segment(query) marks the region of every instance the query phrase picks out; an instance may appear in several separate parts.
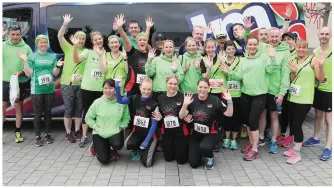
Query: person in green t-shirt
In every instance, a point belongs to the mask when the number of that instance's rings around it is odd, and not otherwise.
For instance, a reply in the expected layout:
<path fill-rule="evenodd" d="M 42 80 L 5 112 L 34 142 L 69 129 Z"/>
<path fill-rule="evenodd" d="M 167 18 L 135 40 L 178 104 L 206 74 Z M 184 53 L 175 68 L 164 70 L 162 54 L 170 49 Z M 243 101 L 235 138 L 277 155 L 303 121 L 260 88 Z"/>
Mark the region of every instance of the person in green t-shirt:
<path fill-rule="evenodd" d="M 74 63 L 79 63 L 85 60 L 85 66 L 81 86 L 81 92 L 83 111 L 82 124 L 82 136 L 79 145 L 80 148 L 84 148 L 88 143 L 87 136 L 88 128 L 88 124 L 86 123 L 84 118 L 89 108 L 96 98 L 97 99 L 103 95 L 103 83 L 105 79 L 104 75 L 101 71 L 99 65 L 99 60 L 102 56 L 104 51 L 103 44 L 103 37 L 101 33 L 97 31 L 90 33 L 91 41 L 93 45 L 93 50 L 89 49 L 84 49 L 80 55 L 78 49 L 79 40 L 72 36 L 70 39 L 74 47 L 73 56 Z"/>
<path fill-rule="evenodd" d="M 8 39 L 2 43 L 2 71 L 3 77 L 2 75 L 3 83 L 2 81 L 3 97 L 3 109 L 2 107 L 3 115 L 3 121 L 4 123 L 7 108 L 10 101 L 10 93 L 9 95 L 10 87 L 10 79 L 12 75 L 18 75 L 19 84 L 20 92 L 19 99 L 15 101 L 16 120 L 15 139 L 15 143 L 23 142 L 24 138 L 21 133 L 21 127 L 23 119 L 23 102 L 26 92 L 29 87 L 29 83 L 27 82 L 28 78 L 24 74 L 23 70 L 24 68 L 22 60 L 16 55 L 18 52 L 23 53 L 27 56 L 31 55 L 33 53 L 31 49 L 24 41 L 21 37 L 21 27 L 14 25 L 8 28 Z"/>
<path fill-rule="evenodd" d="M 127 105 L 117 103 L 116 98 L 115 91 L 115 81 L 109 78 L 103 82 L 104 87 L 103 92 L 103 96 L 95 100 L 89 109 L 85 117 L 85 119 L 89 126 L 93 129 L 92 137 L 96 158 L 103 164 L 108 164 L 110 160 L 115 161 L 119 160 L 120 156 L 117 151 L 123 147 L 124 143 L 124 139 L 123 130 L 127 127 L 130 120 L 130 116 L 129 109 Z"/>
<path fill-rule="evenodd" d="M 315 57 L 325 58 L 325 61 L 323 65 L 324 69 L 325 77 L 324 79 L 318 79 L 316 84 L 313 106 L 315 109 L 315 119 L 314 132 L 313 136 L 303 143 L 303 146 L 311 146 L 320 144 L 321 128 L 323 125 L 324 120 L 326 124 L 326 138 L 325 147 L 322 154 L 321 153 L 320 159 L 326 161 L 331 158 L 332 150 L 332 88 L 332 45 L 330 42 L 332 37 L 332 33 L 331 28 L 327 27 L 323 27 L 318 30 L 318 35 L 320 46 L 313 51 Z"/>
<path fill-rule="evenodd" d="M 318 57 L 308 56 L 308 43 L 303 40 L 298 40 L 296 43 L 298 58 L 288 62 L 288 66 L 290 67 L 291 71 L 290 77 L 291 83 L 288 95 L 288 101 L 290 120 L 290 130 L 293 136 L 294 146 L 288 150 L 284 152 L 284 155 L 288 157 L 287 163 L 291 164 L 295 164 L 301 160 L 301 156 L 300 154 L 303 142 L 304 135 L 303 134 L 303 123 L 306 117 L 312 106 L 314 100 L 315 86 L 315 80 L 322 80 L 325 78 L 324 65 L 327 57 Z"/>
<path fill-rule="evenodd" d="M 37 44 L 38 51 L 32 54 L 27 57 L 25 53 L 18 53 L 17 55 L 23 60 L 24 64 L 24 72 L 27 76 L 31 77 L 31 92 L 32 102 L 35 114 L 34 119 L 34 126 L 36 138 L 35 144 L 38 147 L 43 145 L 43 141 L 41 137 L 42 120 L 41 119 L 44 113 L 45 131 L 45 136 L 44 141 L 48 144 L 52 143 L 53 141 L 50 134 L 51 130 L 51 126 L 52 116 L 51 111 L 55 97 L 55 88 L 54 77 L 58 75 L 60 71 L 60 67 L 65 63 L 60 59 L 57 63 L 56 55 L 46 52 L 49 45 L 49 41 L 47 36 L 43 35 L 38 35 L 35 40 L 36 46 Z"/>
<path fill-rule="evenodd" d="M 119 50 L 121 44 L 120 43 L 120 39 L 117 35 L 113 35 L 108 38 L 108 45 L 111 51 L 109 52 L 103 52 L 102 58 L 100 58 L 99 65 L 101 72 L 105 75 L 105 79 L 109 79 L 110 78 L 114 79 L 120 77 L 121 77 L 123 81 L 127 79 L 128 67 L 126 53 Z M 123 96 L 124 92 L 124 87 L 125 83 L 124 82 L 121 88 L 121 93 Z"/>
<path fill-rule="evenodd" d="M 82 114 L 82 106 L 81 93 L 80 86 L 82 78 L 84 66 L 84 62 L 74 63 L 73 58 L 73 52 L 74 48 L 64 37 L 64 35 L 69 23 L 72 21 L 73 17 L 67 14 L 63 16 L 64 21 L 58 33 L 58 40 L 61 47 L 64 53 L 65 57 L 64 62 L 64 66 L 62 72 L 60 83 L 61 90 L 65 108 L 64 119 L 64 123 L 66 131 L 66 139 L 71 143 L 77 142 L 76 141 L 75 137 L 80 140 L 81 138 L 81 131 L 80 133 Z M 79 54 L 84 50 L 84 46 L 86 39 L 86 34 L 81 31 L 77 31 L 73 36 L 79 40 L 78 48 Z M 75 127 L 75 131 L 74 136 L 71 131 L 72 125 L 72 119 L 74 116 Z"/>

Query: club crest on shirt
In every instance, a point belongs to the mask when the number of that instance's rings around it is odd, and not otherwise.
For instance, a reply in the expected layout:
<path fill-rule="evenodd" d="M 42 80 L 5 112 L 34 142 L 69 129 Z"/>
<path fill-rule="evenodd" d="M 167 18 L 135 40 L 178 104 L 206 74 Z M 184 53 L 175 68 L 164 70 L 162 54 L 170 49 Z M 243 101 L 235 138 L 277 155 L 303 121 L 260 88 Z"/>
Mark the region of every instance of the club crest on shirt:
<path fill-rule="evenodd" d="M 212 108 L 213 106 L 213 104 L 208 104 L 207 106 L 208 108 Z"/>
<path fill-rule="evenodd" d="M 176 105 L 179 106 L 183 103 L 181 102 L 177 102 Z"/>
<path fill-rule="evenodd" d="M 146 106 L 146 109 L 150 110 L 151 108 L 151 106 Z"/>

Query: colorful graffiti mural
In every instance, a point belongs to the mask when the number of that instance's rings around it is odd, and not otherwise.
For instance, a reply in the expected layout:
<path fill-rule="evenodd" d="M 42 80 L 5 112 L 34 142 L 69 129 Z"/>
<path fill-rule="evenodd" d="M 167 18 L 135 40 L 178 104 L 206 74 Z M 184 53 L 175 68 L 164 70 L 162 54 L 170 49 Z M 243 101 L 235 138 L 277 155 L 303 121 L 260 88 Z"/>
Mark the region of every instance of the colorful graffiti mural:
<path fill-rule="evenodd" d="M 228 34 L 228 38 L 232 38 L 231 26 L 235 23 L 243 23 L 243 18 L 246 16 L 251 16 L 254 23 L 251 32 L 256 35 L 258 30 L 263 27 L 268 28 L 273 27 L 277 27 L 281 28 L 283 24 L 284 20 L 284 13 L 286 9 L 286 5 L 292 7 L 292 13 L 289 31 L 297 34 L 299 38 L 306 39 L 306 30 L 304 18 L 303 7 L 303 3 L 278 3 L 272 2 L 274 3 L 223 3 L 217 4 L 218 8 L 220 9 L 222 14 L 211 17 L 207 16 L 210 14 L 205 9 L 186 15 L 187 23 L 188 21 L 189 29 L 196 25 L 200 25 L 205 26 L 210 23 L 215 33 L 220 31 Z"/>

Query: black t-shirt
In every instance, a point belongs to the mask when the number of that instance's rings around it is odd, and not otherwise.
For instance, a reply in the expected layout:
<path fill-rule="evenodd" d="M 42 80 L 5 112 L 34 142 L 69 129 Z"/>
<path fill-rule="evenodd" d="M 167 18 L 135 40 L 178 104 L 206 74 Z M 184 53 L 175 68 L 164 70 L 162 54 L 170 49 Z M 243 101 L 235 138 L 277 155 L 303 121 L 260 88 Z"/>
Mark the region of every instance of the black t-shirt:
<path fill-rule="evenodd" d="M 218 134 L 218 118 L 221 118 L 223 114 L 226 110 L 227 108 L 218 97 L 209 94 L 209 95 L 206 100 L 202 101 L 198 99 L 198 94 L 194 95 L 194 100 L 188 107 L 189 113 L 192 114 L 193 120 L 193 130 L 192 134 Z"/>
<path fill-rule="evenodd" d="M 158 105 L 154 100 L 150 99 L 146 101 L 142 101 L 141 97 L 138 95 L 133 95 L 129 97 L 130 103 L 130 107 L 131 119 L 134 126 L 133 127 L 132 132 L 135 132 L 139 134 L 147 135 L 147 134 L 150 129 L 152 124 L 151 123 L 152 112 L 154 112 L 158 106 Z"/>
<path fill-rule="evenodd" d="M 128 60 L 128 74 L 126 83 L 125 88 L 125 90 L 131 94 L 140 94 L 139 91 L 139 84 L 142 79 L 146 76 L 145 69 L 145 65 L 147 61 L 148 55 L 148 53 L 143 53 L 133 47 L 129 50 L 131 51 L 127 52 Z"/>
<path fill-rule="evenodd" d="M 158 97 L 158 100 L 159 110 L 162 116 L 161 130 L 163 134 L 174 135 L 188 135 L 187 126 L 184 122 L 184 121 L 179 118 L 179 112 L 181 109 L 183 104 L 184 98 L 184 94 L 178 91 L 176 95 L 172 97 L 168 97 L 166 93 L 162 94 Z"/>

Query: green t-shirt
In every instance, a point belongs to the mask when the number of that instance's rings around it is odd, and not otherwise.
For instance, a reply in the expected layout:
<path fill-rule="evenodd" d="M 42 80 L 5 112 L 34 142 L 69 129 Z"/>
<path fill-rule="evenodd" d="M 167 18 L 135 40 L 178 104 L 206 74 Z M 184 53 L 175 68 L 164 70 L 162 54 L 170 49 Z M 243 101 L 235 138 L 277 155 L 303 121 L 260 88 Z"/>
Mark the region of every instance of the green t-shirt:
<path fill-rule="evenodd" d="M 38 53 L 40 52 L 36 52 L 34 53 L 28 57 L 28 65 L 32 70 L 33 68 L 33 73 L 31 77 L 31 94 L 48 94 L 55 93 L 55 88 L 53 70 L 56 66 L 57 60 L 55 55 L 50 53 L 42 54 Z"/>
<path fill-rule="evenodd" d="M 84 70 L 84 66 L 85 62 L 84 61 L 77 64 L 73 62 L 73 46 L 66 41 L 65 41 L 63 45 L 61 47 L 64 52 L 65 56 L 64 60 L 64 64 L 61 77 L 60 84 L 65 85 L 79 85 L 82 83 L 80 82 L 76 83 L 72 83 L 73 79 L 77 76 L 82 77 Z M 78 52 L 79 54 L 83 52 L 84 49 L 80 48 L 79 47 Z"/>
<path fill-rule="evenodd" d="M 106 53 L 106 59 L 107 63 L 106 68 L 105 79 L 109 79 L 110 78 L 114 79 L 119 77 L 120 76 L 121 76 L 123 81 L 122 82 L 121 93 L 124 93 L 124 88 L 125 82 L 127 78 L 126 67 L 126 62 L 122 56 L 121 54 L 117 59 L 113 59 L 111 55 L 110 52 Z"/>
<path fill-rule="evenodd" d="M 315 72 L 311 66 L 312 56 L 310 56 L 301 64 L 297 66 L 297 74 L 294 80 L 291 82 L 289 92 L 288 101 L 290 101 L 299 104 L 313 104 L 315 87 Z M 297 59 L 294 59 L 292 63 L 297 64 Z"/>
<path fill-rule="evenodd" d="M 324 71 L 325 75 L 325 80 L 321 81 L 322 82 L 317 81 L 316 86 L 320 91 L 327 92 L 332 92 L 332 49 L 331 47 L 326 51 L 327 57 L 327 58 L 323 66 Z M 319 57 L 321 55 L 320 50 L 320 48 L 317 48 L 315 51 L 315 57 Z"/>
<path fill-rule="evenodd" d="M 103 86 L 102 86 L 105 79 L 104 74 L 100 71 L 99 64 L 99 56 L 95 51 L 87 49 L 85 49 L 80 55 L 80 57 L 83 57 L 86 62 L 85 65 L 81 86 L 82 89 L 90 91 L 103 91 Z"/>
<path fill-rule="evenodd" d="M 2 51 L 3 49 L 2 58 L 2 71 L 3 75 L 2 77 L 4 82 L 10 82 L 11 77 L 15 72 L 19 72 L 23 71 L 24 67 L 24 65 L 23 60 L 16 55 L 17 53 L 18 52 L 26 54 L 26 56 L 33 54 L 33 53 L 30 47 L 21 39 L 21 41 L 17 44 L 13 44 L 8 40 L 4 41 L 2 44 Z M 23 83 L 27 82 L 28 78 L 25 74 L 22 74 L 19 78 L 19 83 Z"/>
<path fill-rule="evenodd" d="M 222 93 L 226 88 L 226 77 L 223 71 L 220 70 L 221 61 L 219 60 L 218 56 L 215 56 L 214 60 L 213 58 L 214 64 L 212 67 L 210 74 L 209 85 L 210 83 L 210 93 L 215 93 L 213 94 Z"/>
<path fill-rule="evenodd" d="M 229 77 L 227 77 L 227 79 L 226 86 L 229 91 L 230 95 L 234 98 L 241 97 L 241 86 L 242 82 L 241 81 L 237 81 L 233 80 Z M 233 62 L 230 63 L 229 68 L 230 69 L 233 71 L 236 71 L 239 65 L 240 61 L 240 57 L 238 57 L 236 56 Z"/>
<path fill-rule="evenodd" d="M 138 45 L 136 39 L 133 39 L 132 36 L 128 36 L 128 38 L 130 41 L 132 45 L 135 49 L 138 49 Z M 123 48 L 124 48 L 124 41 L 121 37 L 120 40 L 120 41 Z"/>

